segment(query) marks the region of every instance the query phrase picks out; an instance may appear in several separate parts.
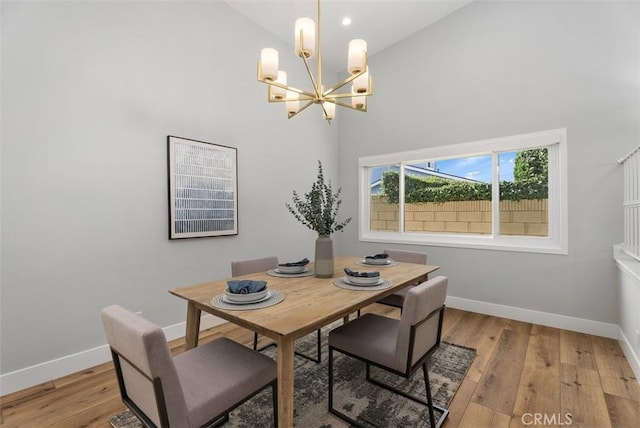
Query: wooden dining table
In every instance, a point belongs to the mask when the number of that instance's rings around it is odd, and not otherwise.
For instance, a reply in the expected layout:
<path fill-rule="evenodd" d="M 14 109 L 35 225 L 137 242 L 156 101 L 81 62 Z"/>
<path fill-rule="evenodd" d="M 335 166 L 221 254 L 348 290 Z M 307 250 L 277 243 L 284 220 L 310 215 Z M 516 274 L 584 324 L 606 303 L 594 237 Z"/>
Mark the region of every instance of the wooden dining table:
<path fill-rule="evenodd" d="M 429 274 L 437 270 L 438 266 L 407 263 L 398 263 L 391 266 L 361 266 L 362 257 L 341 257 L 334 260 L 334 276 L 330 278 L 319 278 L 314 276 L 298 277 L 276 277 L 264 272 L 237 277 L 232 279 L 247 279 L 267 281 L 269 289 L 283 292 L 285 297 L 282 302 L 266 308 L 245 310 L 224 310 L 211 305 L 212 299 L 224 293 L 230 278 L 172 289 L 170 293 L 187 301 L 186 348 L 190 349 L 198 345 L 201 311 L 206 312 L 273 339 L 277 345 L 278 403 L 278 423 L 281 428 L 294 427 L 294 341 L 339 319 L 344 319 L 358 310 L 408 285 L 426 280 Z M 363 286 L 356 290 L 340 288 L 333 283 L 344 276 L 344 267 L 357 271 L 379 271 L 383 279 L 391 282 L 391 287 L 380 290 L 373 290 Z"/>

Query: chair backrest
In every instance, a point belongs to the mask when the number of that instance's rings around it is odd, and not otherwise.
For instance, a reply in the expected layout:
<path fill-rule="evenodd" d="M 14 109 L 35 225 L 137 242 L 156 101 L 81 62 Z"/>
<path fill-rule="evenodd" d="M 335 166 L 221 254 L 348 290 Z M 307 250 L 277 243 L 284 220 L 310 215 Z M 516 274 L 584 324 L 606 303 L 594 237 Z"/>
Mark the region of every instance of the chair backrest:
<path fill-rule="evenodd" d="M 409 251 L 399 250 L 386 249 L 382 252 L 389 255 L 390 258 L 395 261 L 402 262 L 420 264 L 427 264 L 427 254 L 420 252 Z"/>
<path fill-rule="evenodd" d="M 406 365 L 407 371 L 417 363 L 426 355 L 431 353 L 439 345 L 442 326 L 442 319 L 447 290 L 448 278 L 443 276 L 438 276 L 409 289 L 405 298 L 402 311 L 396 346 L 396 363 Z"/>
<path fill-rule="evenodd" d="M 128 406 L 136 406 L 157 426 L 188 426 L 186 403 L 173 360 L 164 333 L 158 326 L 118 305 L 114 305 L 102 309 L 102 319 L 107 340 L 111 348 L 122 398 Z"/>
<path fill-rule="evenodd" d="M 260 272 L 264 272 L 278 267 L 278 258 L 274 256 L 269 257 L 231 262 L 231 271 L 232 277 L 241 276 Z"/>

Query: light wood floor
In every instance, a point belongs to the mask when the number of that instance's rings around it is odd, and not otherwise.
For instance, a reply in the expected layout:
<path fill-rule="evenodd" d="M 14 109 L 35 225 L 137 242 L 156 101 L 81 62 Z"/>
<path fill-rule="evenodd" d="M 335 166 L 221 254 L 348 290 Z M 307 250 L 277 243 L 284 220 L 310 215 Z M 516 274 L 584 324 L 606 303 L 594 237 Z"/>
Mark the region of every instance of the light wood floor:
<path fill-rule="evenodd" d="M 477 356 L 451 404 L 446 427 L 470 427 L 563 426 L 597 428 L 616 427 L 640 428 L 640 386 L 616 341 L 599 337 L 451 309 L 446 309 L 443 340 L 477 349 Z M 0 427 L 94 427 L 109 428 L 108 418 L 123 410 L 112 365 L 109 363 L 2 397 L 1 402 Z M 252 333 L 230 324 L 225 324 L 202 333 L 203 342 L 221 334 L 247 344 L 252 341 Z M 399 312 L 380 305 L 374 305 L 364 310 L 396 316 Z M 174 353 L 183 352 L 184 340 L 177 340 L 170 343 Z"/>

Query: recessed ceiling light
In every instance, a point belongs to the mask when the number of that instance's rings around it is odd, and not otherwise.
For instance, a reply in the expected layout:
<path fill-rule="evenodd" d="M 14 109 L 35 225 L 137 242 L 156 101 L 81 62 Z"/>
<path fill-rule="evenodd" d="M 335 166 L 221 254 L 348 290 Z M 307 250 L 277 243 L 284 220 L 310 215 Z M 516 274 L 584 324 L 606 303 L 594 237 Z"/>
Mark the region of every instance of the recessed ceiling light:
<path fill-rule="evenodd" d="M 342 21 L 342 24 L 345 26 L 347 26 L 351 24 L 351 18 L 349 17 L 344 17 Z"/>

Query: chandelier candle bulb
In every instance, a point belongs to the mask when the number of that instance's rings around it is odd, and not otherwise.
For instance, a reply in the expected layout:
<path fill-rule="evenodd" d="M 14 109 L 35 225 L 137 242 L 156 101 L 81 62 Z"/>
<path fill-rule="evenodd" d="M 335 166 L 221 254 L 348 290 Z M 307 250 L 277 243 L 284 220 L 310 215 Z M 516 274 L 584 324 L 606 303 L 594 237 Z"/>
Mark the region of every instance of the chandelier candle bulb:
<path fill-rule="evenodd" d="M 331 102 L 325 102 L 322 104 L 323 108 L 323 118 L 327 120 L 331 120 L 335 118 L 335 104 Z"/>
<path fill-rule="evenodd" d="M 364 68 L 366 59 L 367 44 L 365 40 L 359 39 L 355 39 L 350 41 L 349 45 L 348 54 L 348 66 L 347 68 L 349 73 L 354 74 L 361 72 Z"/>
<path fill-rule="evenodd" d="M 315 31 L 315 22 L 310 18 L 304 17 L 296 20 L 295 25 L 295 53 L 300 57 L 306 57 L 307 59 L 313 57 L 315 50 L 315 40 L 316 36 Z"/>
<path fill-rule="evenodd" d="M 366 106 L 366 97 L 362 96 L 355 96 L 351 98 L 352 102 L 352 107 L 359 110 L 363 110 Z"/>
<path fill-rule="evenodd" d="M 284 99 L 287 93 L 287 90 L 283 88 L 277 86 L 273 86 L 272 93 L 272 97 L 276 100 L 280 100 Z M 278 71 L 277 78 L 276 82 L 283 85 L 287 85 L 287 77 L 286 72 L 282 71 Z"/>
<path fill-rule="evenodd" d="M 261 50 L 261 68 L 260 72 L 264 79 L 272 81 L 277 79 L 278 69 L 278 63 L 279 59 L 277 50 L 272 48 L 265 48 Z"/>
<path fill-rule="evenodd" d="M 298 112 L 300 107 L 299 104 L 300 104 L 299 99 L 299 94 L 293 91 L 287 91 L 287 95 L 286 108 L 288 114 L 290 115 L 294 114 Z"/>
<path fill-rule="evenodd" d="M 353 80 L 352 92 L 360 94 L 368 92 L 369 88 L 369 74 L 368 70 Z"/>

